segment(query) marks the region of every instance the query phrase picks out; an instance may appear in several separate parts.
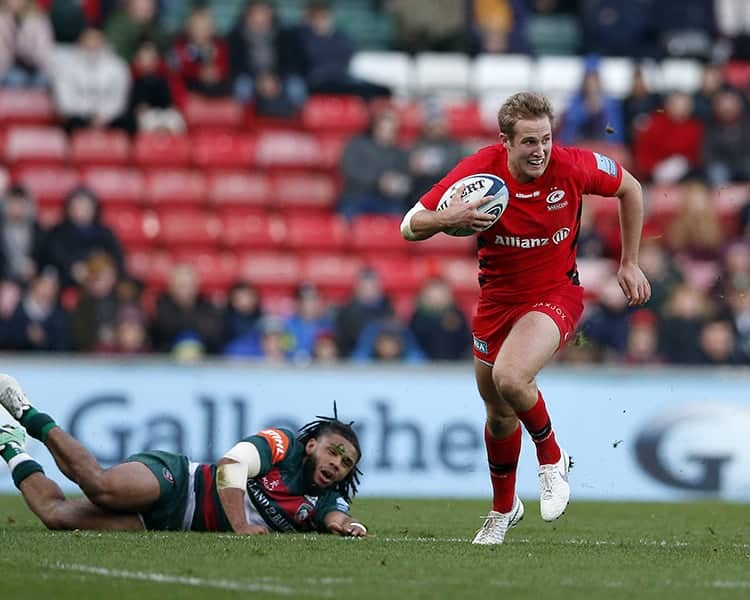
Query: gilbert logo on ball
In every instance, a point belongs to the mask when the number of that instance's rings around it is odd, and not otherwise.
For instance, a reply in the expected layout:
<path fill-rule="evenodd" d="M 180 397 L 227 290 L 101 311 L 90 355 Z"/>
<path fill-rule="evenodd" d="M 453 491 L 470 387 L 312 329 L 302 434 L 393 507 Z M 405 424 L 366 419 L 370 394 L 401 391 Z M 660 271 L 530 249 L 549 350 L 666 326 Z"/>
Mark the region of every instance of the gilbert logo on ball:
<path fill-rule="evenodd" d="M 459 186 L 465 186 L 461 196 L 462 202 L 469 202 L 477 199 L 486 198 L 486 202 L 477 209 L 484 213 L 493 215 L 494 220 L 485 230 L 490 228 L 502 215 L 508 206 L 509 198 L 508 188 L 503 180 L 497 175 L 481 173 L 462 178 L 449 187 L 442 196 L 436 208 L 437 211 L 445 210 Z M 457 236 L 468 236 L 477 233 L 471 229 L 455 228 L 445 231 L 448 235 Z"/>

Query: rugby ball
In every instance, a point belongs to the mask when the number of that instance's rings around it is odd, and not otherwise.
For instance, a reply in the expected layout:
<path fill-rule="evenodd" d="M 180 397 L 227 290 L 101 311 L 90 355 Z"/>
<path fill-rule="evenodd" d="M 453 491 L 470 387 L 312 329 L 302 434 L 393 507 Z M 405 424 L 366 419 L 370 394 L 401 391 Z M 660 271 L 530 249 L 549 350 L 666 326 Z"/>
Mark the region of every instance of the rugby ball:
<path fill-rule="evenodd" d="M 466 202 L 487 197 L 487 202 L 478 208 L 481 212 L 493 215 L 494 220 L 485 230 L 490 228 L 502 215 L 508 206 L 509 198 L 509 191 L 504 181 L 497 175 L 482 173 L 465 177 L 457 181 L 446 190 L 436 208 L 437 212 L 445 209 L 454 193 L 461 185 L 465 186 L 461 196 L 461 201 Z M 449 235 L 461 237 L 473 235 L 477 232 L 471 229 L 455 228 L 444 231 Z"/>

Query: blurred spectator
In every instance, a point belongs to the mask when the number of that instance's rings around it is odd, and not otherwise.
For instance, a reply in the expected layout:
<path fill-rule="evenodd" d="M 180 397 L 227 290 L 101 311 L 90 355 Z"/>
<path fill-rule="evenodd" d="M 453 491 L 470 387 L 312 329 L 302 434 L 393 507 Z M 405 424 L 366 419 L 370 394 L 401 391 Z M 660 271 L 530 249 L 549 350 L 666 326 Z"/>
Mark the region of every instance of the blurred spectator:
<path fill-rule="evenodd" d="M 750 116 L 745 111 L 740 93 L 733 90 L 722 90 L 713 97 L 713 113 L 707 124 L 703 149 L 705 168 L 709 183 L 716 186 L 734 182 L 750 180 Z"/>
<path fill-rule="evenodd" d="M 28 282 L 37 272 L 39 268 L 46 260 L 45 234 L 36 218 L 36 209 L 34 201 L 26 188 L 20 185 L 16 185 L 9 189 L 0 205 L 0 279 L 12 279 L 22 282 Z"/>
<path fill-rule="evenodd" d="M 49 9 L 49 17 L 53 29 L 55 42 L 62 44 L 71 44 L 77 41 L 81 33 L 86 27 L 88 23 L 88 19 L 84 8 L 87 3 L 86 0 L 52 0 Z"/>
<path fill-rule="evenodd" d="M 715 18 L 714 3 L 703 0 L 658 0 L 652 13 L 645 13 L 650 19 L 650 24 L 658 34 L 659 48 L 663 56 L 671 57 L 692 58 L 707 60 L 711 59 L 714 49 L 714 43 L 718 30 Z"/>
<path fill-rule="evenodd" d="M 750 289 L 746 288 L 732 289 L 726 297 L 727 303 L 730 308 L 735 327 L 738 337 L 737 344 L 744 356 L 750 357 Z"/>
<path fill-rule="evenodd" d="M 312 360 L 317 364 L 332 364 L 338 362 L 340 357 L 334 334 L 330 331 L 322 331 L 315 337 Z"/>
<path fill-rule="evenodd" d="M 336 27 L 328 0 L 311 0 L 307 6 L 304 23 L 296 30 L 295 37 L 296 54 L 299 58 L 309 93 L 326 94 L 347 94 L 358 95 L 367 100 L 377 97 L 388 97 L 391 92 L 389 88 L 356 78 L 349 74 L 349 63 L 356 49 L 353 41 L 348 34 Z M 430 9 L 433 16 L 435 9 Z"/>
<path fill-rule="evenodd" d="M 82 127 L 126 127 L 125 119 L 130 85 L 130 74 L 125 62 L 108 49 L 100 29 L 88 28 L 81 33 L 77 45 L 72 47 L 57 47 L 54 54 L 53 88 L 58 110 L 65 126 L 69 130 Z"/>
<path fill-rule="evenodd" d="M 721 302 L 727 302 L 733 292 L 738 291 L 744 293 L 750 291 L 750 243 L 744 240 L 733 240 L 724 249 L 721 264 L 721 271 L 713 290 L 715 299 Z"/>
<path fill-rule="evenodd" d="M 300 105 L 293 102 L 283 86 L 277 75 L 271 72 L 258 73 L 255 82 L 255 95 L 254 110 L 256 115 L 264 117 L 277 118 L 283 119 L 295 117 L 299 111 Z"/>
<path fill-rule="evenodd" d="M 166 40 L 157 19 L 157 5 L 156 0 L 123 0 L 121 9 L 108 20 L 105 31 L 107 39 L 115 52 L 127 62 L 131 63 L 139 46 L 143 40 L 148 39 L 153 40 L 161 51 L 166 50 Z"/>
<path fill-rule="evenodd" d="M 179 111 L 175 109 L 166 67 L 159 53 L 157 46 L 150 40 L 145 40 L 138 48 L 132 66 L 133 83 L 129 99 L 128 120 L 128 127 L 131 132 L 140 131 L 164 131 L 174 133 L 182 133 L 185 128 L 185 122 Z"/>
<path fill-rule="evenodd" d="M 192 266 L 182 262 L 172 269 L 167 290 L 157 300 L 153 337 L 155 347 L 158 351 L 167 352 L 172 351 L 179 355 L 187 348 L 187 357 L 194 358 L 204 353 L 215 353 L 220 351 L 223 338 L 223 316 L 217 308 L 206 299 L 201 296 L 198 275 Z"/>
<path fill-rule="evenodd" d="M 151 350 L 148 337 L 146 318 L 141 309 L 137 306 L 130 304 L 120 306 L 116 318 L 113 339 L 108 343 L 100 343 L 96 349 L 100 353 L 123 355 L 138 355 L 146 353 Z"/>
<path fill-rule="evenodd" d="M 257 329 L 236 338 L 227 345 L 224 350 L 224 355 L 231 358 L 239 358 L 262 359 L 272 362 L 281 363 L 286 362 L 290 356 L 290 352 L 293 342 L 285 327 L 284 320 L 276 315 L 265 315 L 258 322 Z"/>
<path fill-rule="evenodd" d="M 479 42 L 474 50 L 484 53 L 527 53 L 529 49 L 526 37 L 526 16 L 527 6 L 523 0 L 473 0 L 471 3 L 473 27 Z"/>
<path fill-rule="evenodd" d="M 82 284 L 87 275 L 86 262 L 93 251 L 103 251 L 113 258 L 119 274 L 124 273 L 124 259 L 121 244 L 111 229 L 101 222 L 99 200 L 90 188 L 78 187 L 69 194 L 65 201 L 62 221 L 51 229 L 48 236 L 47 249 L 48 260 L 58 268 L 62 286 L 66 287 L 71 285 Z"/>
<path fill-rule="evenodd" d="M 333 323 L 327 307 L 317 288 L 309 284 L 303 284 L 298 287 L 295 295 L 296 305 L 295 313 L 286 320 L 285 329 L 291 338 L 291 353 L 295 359 L 309 360 L 313 355 L 316 339 L 321 333 L 332 331 Z"/>
<path fill-rule="evenodd" d="M 442 279 L 431 279 L 425 283 L 418 295 L 416 309 L 410 321 L 409 326 L 420 348 L 429 359 L 438 360 L 453 360 L 469 358 L 471 354 L 471 330 L 466 317 L 456 303 L 450 286 Z"/>
<path fill-rule="evenodd" d="M 258 291 L 251 284 L 244 282 L 236 282 L 228 292 L 228 301 L 224 316 L 224 331 L 225 339 L 230 344 L 242 338 L 244 344 L 253 345 L 260 349 L 260 326 L 263 316 L 263 312 Z"/>
<path fill-rule="evenodd" d="M 711 120 L 714 113 L 714 97 L 725 85 L 721 66 L 716 64 L 708 64 L 704 66 L 699 87 L 692 95 L 694 110 L 694 116 L 700 120 L 706 125 Z"/>
<path fill-rule="evenodd" d="M 631 88 L 623 103 L 624 131 L 627 144 L 632 145 L 635 132 L 643 127 L 649 116 L 662 106 L 663 99 L 661 95 L 649 89 L 643 67 L 639 65 L 634 70 Z"/>
<path fill-rule="evenodd" d="M 705 294 L 699 289 L 684 283 L 674 288 L 663 309 L 659 335 L 660 343 L 660 351 L 668 362 L 678 364 L 699 364 L 702 359 L 699 343 L 700 333 L 706 320 L 710 318 L 713 308 Z"/>
<path fill-rule="evenodd" d="M 70 315 L 70 329 L 72 345 L 76 351 L 91 352 L 101 346 L 112 346 L 114 342 L 117 316 L 120 306 L 116 291 L 118 276 L 117 268 L 111 257 L 104 252 L 93 252 L 86 262 L 86 275 L 83 281 L 81 293 L 75 306 Z"/>
<path fill-rule="evenodd" d="M 23 291 L 20 284 L 16 281 L 11 279 L 0 279 L 0 349 L 10 349 L 10 342 L 8 338 L 8 326 L 21 300 Z"/>
<path fill-rule="evenodd" d="M 229 55 L 226 41 L 216 35 L 214 20 L 210 8 L 205 5 L 193 9 L 188 19 L 184 35 L 180 36 L 174 46 L 172 60 L 174 68 L 186 90 L 190 92 L 210 97 L 228 96 L 232 94 L 232 86 L 229 69 Z"/>
<path fill-rule="evenodd" d="M 643 177 L 663 183 L 674 183 L 700 167 L 701 152 L 703 141 L 703 127 L 699 120 L 694 117 L 691 97 L 683 92 L 673 92 L 666 98 L 664 111 L 652 112 L 636 133 L 634 141 L 634 153 L 635 161 Z"/>
<path fill-rule="evenodd" d="M 381 280 L 378 274 L 372 270 L 366 269 L 361 272 L 355 285 L 351 300 L 337 311 L 335 319 L 335 334 L 337 345 L 342 356 L 348 358 L 355 346 L 360 333 L 368 323 L 380 319 L 391 317 L 394 311 L 390 300 L 383 290 Z"/>
<path fill-rule="evenodd" d="M 624 363 L 630 365 L 652 366 L 664 363 L 664 359 L 659 353 L 658 321 L 654 313 L 647 309 L 640 309 L 630 315 L 625 352 L 623 359 Z"/>
<path fill-rule="evenodd" d="M 470 49 L 466 33 L 469 29 L 467 21 L 467 12 L 464 3 L 456 0 L 387 0 L 386 5 L 387 9 L 393 16 L 396 26 L 396 49 L 411 53 L 430 51 L 439 52 L 465 52 Z M 506 25 L 512 25 L 512 11 L 506 19 Z M 490 9 L 480 7 L 481 16 Z"/>
<path fill-rule="evenodd" d="M 397 145 L 399 126 L 399 119 L 396 113 L 389 109 L 382 109 L 374 115 L 370 131 L 353 137 L 345 147 L 341 161 L 340 169 L 343 180 L 343 188 L 338 208 L 339 212 L 349 218 L 365 213 L 375 213 L 400 215 L 405 211 L 411 186 L 411 180 L 408 173 L 409 163 L 408 153 Z"/>
<path fill-rule="evenodd" d="M 586 59 L 586 67 L 581 87 L 578 93 L 572 97 L 564 113 L 559 134 L 560 142 L 566 145 L 572 145 L 582 140 L 620 142 L 624 142 L 624 128 L 622 110 L 619 100 L 609 96 L 603 90 L 599 72 L 599 57 L 591 56 Z"/>
<path fill-rule="evenodd" d="M 627 342 L 629 311 L 626 299 L 621 290 L 616 277 L 612 275 L 602 284 L 596 301 L 589 306 L 582 320 L 581 329 L 586 339 L 600 346 L 611 357 L 620 358 L 625 351 Z"/>
<path fill-rule="evenodd" d="M 683 281 L 683 276 L 675 265 L 671 255 L 661 243 L 659 239 L 651 238 L 644 238 L 641 243 L 639 262 L 642 270 L 650 282 L 652 293 L 649 302 L 649 307 L 657 313 L 661 312 L 662 308 L 667 301 L 674 287 Z"/>
<path fill-rule="evenodd" d="M 372 322 L 363 329 L 358 338 L 356 346 L 351 356 L 352 360 L 363 362 L 402 362 L 411 363 L 424 361 L 425 357 L 410 330 L 396 319 L 387 319 Z"/>
<path fill-rule="evenodd" d="M 48 16 L 38 9 L 34 0 L 0 0 L 0 86 L 29 87 L 42 87 L 47 85 L 53 45 L 53 32 Z"/>
<path fill-rule="evenodd" d="M 581 5 L 581 15 L 583 26 L 584 44 L 587 51 L 610 56 L 653 56 L 655 48 L 655 40 L 649 40 L 650 20 L 660 0 L 585 0 Z"/>
<path fill-rule="evenodd" d="M 667 234 L 667 240 L 670 248 L 673 252 L 695 259 L 716 259 L 723 240 L 721 225 L 717 209 L 712 199 L 711 189 L 701 180 L 693 179 L 682 185 L 680 189 L 681 193 L 680 204 L 674 217 L 668 227 Z"/>
<path fill-rule="evenodd" d="M 600 258 L 607 256 L 607 245 L 605 240 L 596 228 L 595 211 L 591 204 L 587 202 L 582 203 L 577 246 L 578 250 L 577 255 L 580 258 Z"/>
<path fill-rule="evenodd" d="M 59 289 L 58 277 L 54 268 L 46 267 L 29 283 L 28 290 L 16 307 L 12 316 L 5 322 L 0 333 L 0 346 L 5 349 L 20 350 L 55 351 L 60 352 L 68 349 L 67 317 L 58 303 Z"/>
<path fill-rule="evenodd" d="M 747 364 L 747 357 L 743 356 L 737 344 L 734 326 L 730 319 L 722 318 L 714 318 L 705 323 L 701 329 L 699 338 L 701 358 L 700 363 L 708 365 L 736 365 Z"/>
<path fill-rule="evenodd" d="M 260 113 L 272 116 L 279 110 L 269 110 L 268 97 L 279 97 L 296 110 L 306 101 L 307 92 L 304 80 L 298 72 L 300 70 L 299 57 L 293 56 L 294 47 L 289 33 L 278 26 L 273 5 L 269 0 L 251 0 L 239 17 L 235 26 L 227 38 L 231 73 L 233 79 L 235 96 L 243 103 L 261 100 L 262 109 Z M 269 94 L 270 80 L 277 82 L 278 94 Z"/>
<path fill-rule="evenodd" d="M 421 134 L 409 151 L 409 168 L 412 179 L 412 190 L 408 204 L 414 204 L 425 193 L 456 164 L 464 157 L 462 145 L 448 134 L 447 123 L 444 115 L 440 107 L 426 102 L 424 108 L 424 120 Z"/>

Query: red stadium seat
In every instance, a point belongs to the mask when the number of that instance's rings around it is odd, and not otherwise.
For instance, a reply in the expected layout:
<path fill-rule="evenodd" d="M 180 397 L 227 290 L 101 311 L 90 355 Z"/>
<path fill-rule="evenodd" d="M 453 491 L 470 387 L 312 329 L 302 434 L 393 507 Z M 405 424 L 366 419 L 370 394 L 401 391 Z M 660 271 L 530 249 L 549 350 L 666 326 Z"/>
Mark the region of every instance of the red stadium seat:
<path fill-rule="evenodd" d="M 348 224 L 338 214 L 318 215 L 299 215 L 289 214 L 285 220 L 286 232 L 285 240 L 288 247 L 296 251 L 342 251 L 348 246 L 349 234 Z"/>
<path fill-rule="evenodd" d="M 369 112 L 366 104 L 360 97 L 343 95 L 317 95 L 310 97 L 304 106 L 301 115 L 303 125 L 307 130 L 322 132 L 337 132 L 341 134 L 352 134 L 366 128 L 369 123 Z"/>
<path fill-rule="evenodd" d="M 144 183 L 142 174 L 139 169 L 129 168 L 107 167 L 92 167 L 83 171 L 82 182 L 93 190 L 103 203 L 118 203 L 130 205 L 138 205 L 143 201 Z"/>
<path fill-rule="evenodd" d="M 264 252 L 249 252 L 242 257 L 242 266 L 241 275 L 243 279 L 258 287 L 261 294 L 292 294 L 295 288 L 301 281 L 300 259 L 294 254 L 288 253 Z"/>
<path fill-rule="evenodd" d="M 153 217 L 136 206 L 121 206 L 105 206 L 102 212 L 103 221 L 111 228 L 125 247 L 130 251 L 136 248 L 146 248 L 150 246 L 157 231 L 158 226 Z"/>
<path fill-rule="evenodd" d="M 427 239 L 417 242 L 407 242 L 409 251 L 416 255 L 462 257 L 472 256 L 476 253 L 477 245 L 477 240 L 476 236 L 457 237 L 439 233 Z"/>
<path fill-rule="evenodd" d="M 292 211 L 299 209 L 312 209 L 318 211 L 333 211 L 336 205 L 338 189 L 335 178 L 327 174 L 310 172 L 304 173 L 288 173 L 284 172 L 276 174 L 273 178 L 273 195 L 280 209 Z"/>
<path fill-rule="evenodd" d="M 207 193 L 208 201 L 218 208 L 235 206 L 242 207 L 265 207 L 270 206 L 272 195 L 276 195 L 277 191 L 273 190 L 266 175 L 258 173 L 249 173 L 245 171 L 220 171 L 211 172 L 209 176 Z"/>
<path fill-rule="evenodd" d="M 142 282 L 154 291 L 162 291 L 166 286 L 173 267 L 173 259 L 167 251 L 163 250 L 136 250 L 129 251 L 126 255 L 126 267 L 129 274 Z"/>
<path fill-rule="evenodd" d="M 315 285 L 328 300 L 344 300 L 349 297 L 361 271 L 363 262 L 359 256 L 350 254 L 336 254 L 326 253 L 324 254 L 311 254 L 302 256 L 302 279 Z"/>
<path fill-rule="evenodd" d="M 4 146 L 5 158 L 10 164 L 19 162 L 43 164 L 53 164 L 65 161 L 68 154 L 68 142 L 63 130 L 55 127 L 29 126 L 18 126 L 10 127 L 6 133 Z"/>
<path fill-rule="evenodd" d="M 246 169 L 251 167 L 255 157 L 255 140 L 252 136 L 234 133 L 204 132 L 192 136 L 192 158 L 195 165 L 205 168 L 227 168 Z"/>
<path fill-rule="evenodd" d="M 217 242 L 220 231 L 220 225 L 216 216 L 205 211 L 185 208 L 171 209 L 164 208 L 157 211 L 159 226 L 158 234 L 156 240 L 160 245 L 171 250 L 177 247 L 198 249 L 213 248 L 217 246 Z"/>
<path fill-rule="evenodd" d="M 278 219 L 261 210 L 257 210 L 241 212 L 235 209 L 231 209 L 224 212 L 219 212 L 221 227 L 221 241 L 228 249 L 246 249 L 250 248 L 263 249 L 272 249 L 279 246 L 284 236 L 284 226 Z"/>
<path fill-rule="evenodd" d="M 191 264 L 198 272 L 201 290 L 209 294 L 213 294 L 218 292 L 225 293 L 240 277 L 240 260 L 236 254 L 229 252 L 218 252 L 214 250 L 177 250 L 171 254 L 175 263 L 185 262 Z"/>
<path fill-rule="evenodd" d="M 361 215 L 354 219 L 351 226 L 352 243 L 359 252 L 374 253 L 388 252 L 401 254 L 409 250 L 410 243 L 403 239 L 400 230 L 401 217 L 395 216 L 373 215 Z"/>
<path fill-rule="evenodd" d="M 121 165 L 127 163 L 130 157 L 130 144 L 128 136 L 122 131 L 93 129 L 79 130 L 72 134 L 70 144 L 70 157 L 73 162 L 82 165 L 92 164 L 99 165 Z"/>
<path fill-rule="evenodd" d="M 315 137 L 311 134 L 293 131 L 263 131 L 258 135 L 255 160 L 257 164 L 264 167 L 291 168 L 300 168 L 313 167 L 319 163 L 319 148 Z"/>
<path fill-rule="evenodd" d="M 10 176 L 7 170 L 0 164 L 0 194 L 4 194 L 8 187 L 10 182 Z"/>
<path fill-rule="evenodd" d="M 38 204 L 42 206 L 47 205 L 60 206 L 69 192 L 79 184 L 80 179 L 78 172 L 70 167 L 58 166 L 43 166 L 27 165 L 14 170 L 14 179 L 28 188 L 35 198 Z"/>
<path fill-rule="evenodd" d="M 487 135 L 488 131 L 482 119 L 478 104 L 473 101 L 468 102 L 452 102 L 447 104 L 444 108 L 444 114 L 449 134 L 453 137 L 459 139 L 478 138 Z"/>
<path fill-rule="evenodd" d="M 440 274 L 450 285 L 456 293 L 479 293 L 478 274 L 478 263 L 476 259 L 466 258 L 452 258 L 441 260 L 439 264 Z"/>
<path fill-rule="evenodd" d="M 42 90 L 5 88 L 0 91 L 0 123 L 7 125 L 15 124 L 40 125 L 51 124 L 55 119 L 55 112 L 52 100 L 47 92 Z"/>
<path fill-rule="evenodd" d="M 319 156 L 318 154 L 317 168 L 338 171 L 343 153 L 345 147 L 349 140 L 349 136 L 333 135 L 324 135 L 317 139 Z"/>
<path fill-rule="evenodd" d="M 198 129 L 229 130 L 241 127 L 244 119 L 242 106 L 232 98 L 208 98 L 197 95 L 189 95 L 186 100 L 184 108 L 184 116 L 189 129 L 194 130 Z"/>
<path fill-rule="evenodd" d="M 145 179 L 145 199 L 155 206 L 175 205 L 180 206 L 200 206 L 205 204 L 207 200 L 207 187 L 205 178 L 201 172 L 193 170 L 181 169 L 159 169 L 148 172 Z"/>
<path fill-rule="evenodd" d="M 191 159 L 191 141 L 189 136 L 176 135 L 165 133 L 139 133 L 136 137 L 133 146 L 133 159 L 135 163 L 144 167 L 170 166 L 175 167 L 189 166 Z"/>
<path fill-rule="evenodd" d="M 372 255 L 364 258 L 365 264 L 376 271 L 379 275 L 384 289 L 389 293 L 417 293 L 427 278 L 434 274 L 427 260 L 405 254 L 393 254 L 378 256 Z"/>

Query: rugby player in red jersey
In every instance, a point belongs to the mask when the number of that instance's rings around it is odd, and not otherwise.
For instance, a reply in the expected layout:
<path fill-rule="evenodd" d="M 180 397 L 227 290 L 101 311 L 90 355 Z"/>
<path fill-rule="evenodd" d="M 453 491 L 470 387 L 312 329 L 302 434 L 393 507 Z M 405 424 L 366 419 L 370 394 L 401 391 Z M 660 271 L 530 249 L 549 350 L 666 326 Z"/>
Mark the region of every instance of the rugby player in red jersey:
<path fill-rule="evenodd" d="M 15 378 L 0 373 L 0 404 L 21 424 L 0 426 L 0 455 L 8 464 L 13 479 L 31 510 L 49 529 L 221 531 L 252 535 L 280 532 L 320 531 L 355 537 L 365 537 L 368 529 L 349 515 L 348 504 L 357 491 L 361 453 L 358 438 L 351 425 L 334 418 L 321 417 L 301 428 L 297 436 L 287 429 L 265 429 L 240 441 L 215 464 L 203 464 L 190 461 L 188 457 L 163 451 L 149 451 L 132 455 L 124 462 L 107 469 L 101 467 L 92 453 L 56 424 L 52 418 L 32 407 Z M 83 491 L 85 498 L 66 499 L 58 485 L 44 474 L 41 466 L 25 453 L 25 430 L 47 447 L 61 471 Z"/>
<path fill-rule="evenodd" d="M 472 228 L 478 235 L 480 297 L 473 325 L 476 382 L 487 411 L 485 437 L 493 495 L 492 509 L 473 541 L 478 544 L 502 544 L 508 529 L 520 521 L 525 510 L 515 491 L 516 471 L 521 445 L 520 421 L 525 426 L 536 446 L 539 469 L 541 517 L 549 522 L 563 515 L 569 500 L 568 474 L 571 458 L 558 446 L 544 399 L 536 384 L 536 375 L 573 333 L 583 310 L 583 293 L 576 266 L 576 244 L 580 226 L 582 194 L 618 196 L 623 250 L 616 278 L 630 305 L 641 305 L 650 298 L 650 285 L 637 263 L 643 218 L 643 193 L 637 180 L 609 157 L 583 149 L 552 145 L 553 110 L 545 96 L 521 91 L 507 99 L 498 112 L 500 143 L 484 148 L 463 160 L 417 202 L 404 218 L 400 229 L 405 240 L 419 241 L 453 228 Z M 484 201 L 458 202 L 462 188 L 458 189 L 445 210 L 435 212 L 440 198 L 453 183 L 467 176 L 481 173 L 495 174 L 505 181 L 509 191 L 509 205 L 498 222 L 477 210 Z"/>

